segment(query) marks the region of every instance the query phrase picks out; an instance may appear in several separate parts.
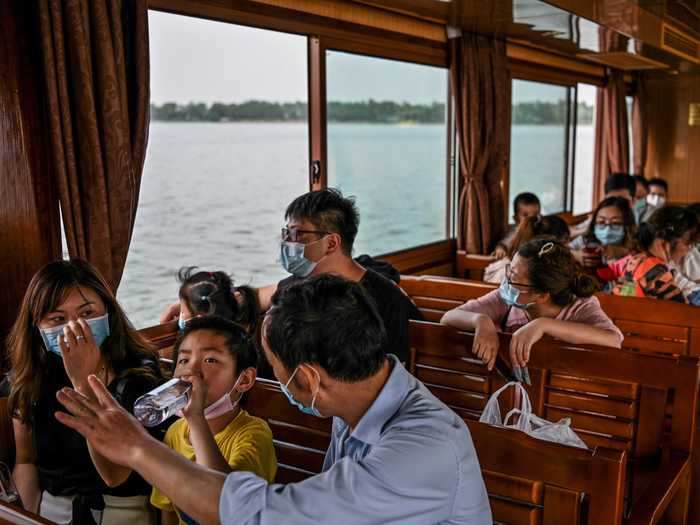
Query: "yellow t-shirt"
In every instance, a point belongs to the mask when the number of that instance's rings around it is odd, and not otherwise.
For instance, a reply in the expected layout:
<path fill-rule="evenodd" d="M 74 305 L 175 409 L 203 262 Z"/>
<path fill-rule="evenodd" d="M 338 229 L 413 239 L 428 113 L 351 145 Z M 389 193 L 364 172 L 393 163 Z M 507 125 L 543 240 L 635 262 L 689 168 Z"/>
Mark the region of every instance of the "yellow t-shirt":
<path fill-rule="evenodd" d="M 272 440 L 272 433 L 266 422 L 259 418 L 250 415 L 242 409 L 230 424 L 214 436 L 215 441 L 223 456 L 234 471 L 249 471 L 272 483 L 275 477 L 277 468 L 277 461 Z M 191 461 L 195 461 L 195 451 L 189 440 L 189 426 L 185 418 L 181 418 L 169 427 L 164 439 L 165 444 Z M 154 487 L 150 499 L 152 505 L 164 511 L 176 511 L 180 515 L 167 496 Z M 180 518 L 180 524 L 186 523 Z"/>

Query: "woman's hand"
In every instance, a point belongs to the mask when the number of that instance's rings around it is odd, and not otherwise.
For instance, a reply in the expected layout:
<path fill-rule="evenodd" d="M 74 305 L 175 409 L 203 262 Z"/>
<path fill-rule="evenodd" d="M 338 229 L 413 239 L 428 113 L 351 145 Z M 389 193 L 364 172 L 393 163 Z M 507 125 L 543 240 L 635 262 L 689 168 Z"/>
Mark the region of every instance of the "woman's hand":
<path fill-rule="evenodd" d="M 192 385 L 190 390 L 188 403 L 183 409 L 184 417 L 189 421 L 193 419 L 204 419 L 204 410 L 208 391 L 207 386 L 200 375 L 184 375 L 179 377 L 180 379 L 189 383 Z"/>
<path fill-rule="evenodd" d="M 70 321 L 64 328 L 64 334 L 59 336 L 58 341 L 61 348 L 63 361 L 66 372 L 74 388 L 83 394 L 91 389 L 86 389 L 87 377 L 93 373 L 105 381 L 106 379 L 101 366 L 101 353 L 99 348 L 96 344 L 92 333 L 86 321 L 82 318 L 77 321 Z"/>
<path fill-rule="evenodd" d="M 476 324 L 474 342 L 473 340 L 472 352 L 478 356 L 489 370 L 493 369 L 499 349 L 499 339 L 497 331 L 491 319 L 483 315 Z"/>
<path fill-rule="evenodd" d="M 517 330 L 512 336 L 510 346 L 510 358 L 513 366 L 524 367 L 529 360 L 531 347 L 544 336 L 544 325 L 547 320 L 542 318 L 538 318 L 528 323 Z"/>
<path fill-rule="evenodd" d="M 493 251 L 491 255 L 497 259 L 501 259 L 505 257 L 507 255 L 507 251 L 506 249 L 503 245 L 499 244 L 498 244 Z"/>
<path fill-rule="evenodd" d="M 162 325 L 163 324 L 176 320 L 177 320 L 180 313 L 181 306 L 179 301 L 168 306 L 161 314 L 159 321 Z"/>

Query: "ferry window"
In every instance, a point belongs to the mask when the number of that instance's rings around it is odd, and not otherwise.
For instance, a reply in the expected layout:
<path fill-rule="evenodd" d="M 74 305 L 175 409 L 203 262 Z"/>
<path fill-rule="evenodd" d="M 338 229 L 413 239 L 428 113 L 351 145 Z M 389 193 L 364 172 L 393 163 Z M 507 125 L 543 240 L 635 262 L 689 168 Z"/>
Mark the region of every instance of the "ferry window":
<path fill-rule="evenodd" d="M 305 37 L 150 11 L 149 15 L 151 67 L 151 126 L 135 226 L 125 271 L 118 295 L 133 323 L 139 327 L 157 323 L 160 312 L 177 298 L 176 272 L 180 266 L 195 265 L 210 270 L 224 270 L 231 274 L 237 284 L 265 285 L 287 276 L 278 264 L 279 236 L 286 204 L 308 190 L 307 41 Z"/>
<path fill-rule="evenodd" d="M 446 69 L 333 51 L 328 51 L 326 59 L 327 87 L 328 186 L 340 188 L 345 195 L 354 195 L 361 214 L 361 224 L 354 251 L 356 255 L 366 253 L 377 255 L 442 240 L 447 237 L 446 201 L 447 197 L 447 140 L 446 111 L 448 75 Z"/>
<path fill-rule="evenodd" d="M 576 114 L 575 169 L 573 203 L 573 214 L 585 213 L 591 210 L 593 198 L 594 155 L 595 135 L 595 120 L 597 89 L 594 85 L 579 84 L 577 90 L 578 104 Z"/>
<path fill-rule="evenodd" d="M 522 192 L 533 192 L 540 198 L 543 213 L 557 213 L 566 209 L 567 159 L 566 149 L 568 102 L 567 96 L 569 88 L 565 87 L 515 79 L 512 85 L 512 115 L 510 165 L 509 202 L 511 203 L 516 195 Z"/>

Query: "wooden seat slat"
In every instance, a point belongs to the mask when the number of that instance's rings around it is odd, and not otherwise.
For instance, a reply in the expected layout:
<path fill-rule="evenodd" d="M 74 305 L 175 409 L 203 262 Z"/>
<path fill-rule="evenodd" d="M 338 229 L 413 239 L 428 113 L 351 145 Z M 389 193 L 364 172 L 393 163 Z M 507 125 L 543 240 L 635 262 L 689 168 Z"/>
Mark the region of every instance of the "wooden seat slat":
<path fill-rule="evenodd" d="M 564 418 L 571 418 L 573 430 L 587 430 L 611 435 L 612 437 L 632 440 L 635 436 L 635 429 L 634 422 L 620 420 L 608 417 L 604 414 L 597 416 L 569 409 L 553 407 L 546 405 L 544 407 L 544 418 L 551 421 L 558 421 Z"/>
<path fill-rule="evenodd" d="M 520 478 L 516 476 L 508 476 L 501 473 L 484 469 L 483 476 L 487 489 L 491 493 L 501 495 L 508 494 L 510 498 L 534 505 L 543 505 L 544 484 L 540 481 L 534 481 L 530 479 Z"/>
<path fill-rule="evenodd" d="M 293 445 L 281 442 L 275 439 L 274 444 L 278 462 L 279 464 L 294 467 L 298 469 L 307 470 L 314 473 L 321 472 L 325 454 L 313 449 Z"/>
<path fill-rule="evenodd" d="M 435 383 L 454 388 L 459 389 L 487 394 L 489 391 L 489 382 L 486 377 L 439 370 L 422 366 L 416 368 L 416 377 L 424 383 Z"/>
<path fill-rule="evenodd" d="M 542 508 L 530 506 L 516 501 L 500 498 L 496 495 L 489 492 L 490 503 L 495 524 L 522 525 L 538 525 L 542 524 Z"/>
<path fill-rule="evenodd" d="M 551 388 L 556 388 L 572 392 L 576 392 L 588 395 L 593 395 L 597 394 L 603 397 L 616 399 L 624 401 L 633 401 L 637 399 L 639 390 L 639 384 L 608 380 L 604 381 L 594 378 L 590 378 L 576 377 L 560 373 L 552 372 L 548 386 Z"/>
<path fill-rule="evenodd" d="M 630 421 L 636 416 L 636 403 L 583 395 L 578 393 L 573 394 L 560 391 L 550 390 L 547 396 L 547 405 L 555 407 L 564 407 L 583 412 L 589 412 L 595 414 L 614 416 Z"/>

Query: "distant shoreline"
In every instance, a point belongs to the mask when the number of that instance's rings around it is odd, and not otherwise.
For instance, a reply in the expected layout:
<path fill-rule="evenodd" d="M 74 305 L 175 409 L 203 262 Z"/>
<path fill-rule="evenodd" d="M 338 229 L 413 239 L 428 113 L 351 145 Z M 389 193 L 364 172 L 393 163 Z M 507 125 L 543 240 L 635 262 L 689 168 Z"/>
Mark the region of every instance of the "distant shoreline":
<path fill-rule="evenodd" d="M 195 103 L 181 104 L 170 102 L 159 105 L 150 104 L 151 116 L 152 121 L 184 122 L 306 122 L 308 118 L 308 107 L 306 102 L 273 102 L 254 100 L 239 103 Z M 326 108 L 327 122 L 338 123 L 388 124 L 399 125 L 444 124 L 446 120 L 446 108 L 444 103 L 436 102 L 425 104 L 398 103 L 393 101 L 376 101 L 371 99 L 366 101 L 352 102 L 328 101 Z M 516 125 L 522 124 L 541 125 L 566 125 L 569 119 L 569 107 L 564 99 L 551 102 L 522 102 L 514 104 L 512 108 L 512 123 Z M 579 124 L 592 124 L 594 108 L 581 101 L 578 105 L 577 118 Z"/>

